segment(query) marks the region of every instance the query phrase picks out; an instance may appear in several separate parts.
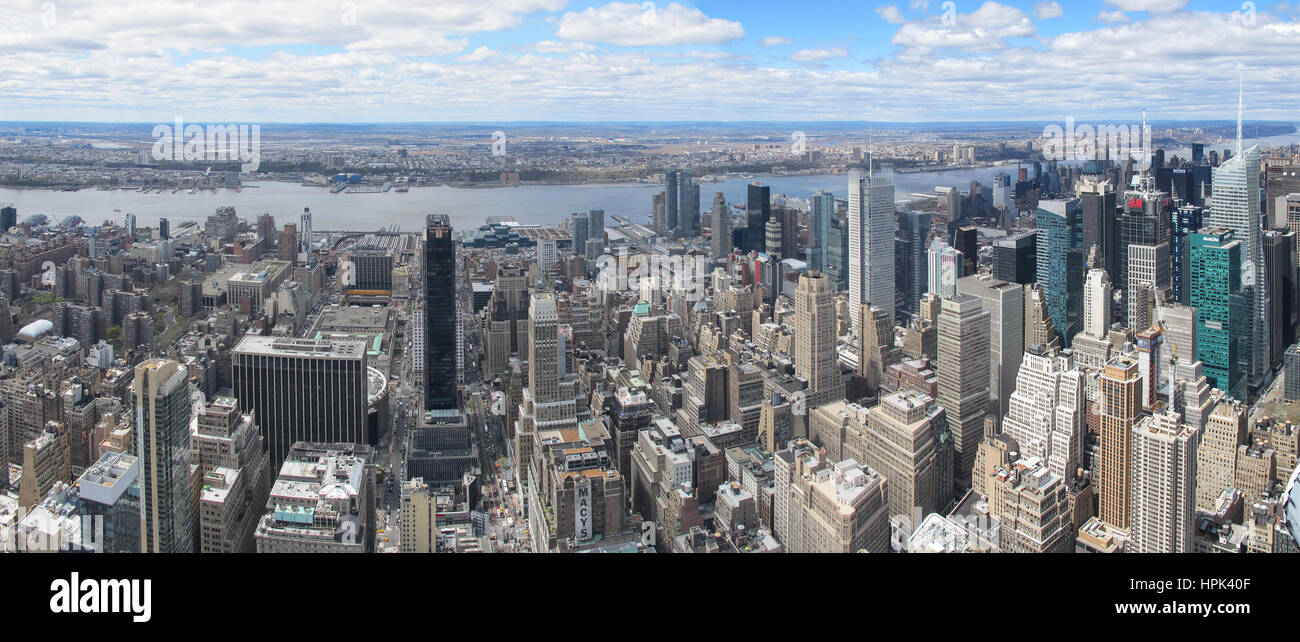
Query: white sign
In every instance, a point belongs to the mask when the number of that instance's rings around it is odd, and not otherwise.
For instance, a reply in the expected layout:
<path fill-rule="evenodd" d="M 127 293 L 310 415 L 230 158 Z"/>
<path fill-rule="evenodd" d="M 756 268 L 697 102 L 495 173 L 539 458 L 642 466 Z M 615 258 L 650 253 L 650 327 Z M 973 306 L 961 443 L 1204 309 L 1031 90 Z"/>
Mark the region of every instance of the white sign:
<path fill-rule="evenodd" d="M 575 488 L 575 540 L 588 540 L 593 537 L 592 526 L 592 495 L 591 482 L 589 478 L 583 477 L 577 481 Z"/>

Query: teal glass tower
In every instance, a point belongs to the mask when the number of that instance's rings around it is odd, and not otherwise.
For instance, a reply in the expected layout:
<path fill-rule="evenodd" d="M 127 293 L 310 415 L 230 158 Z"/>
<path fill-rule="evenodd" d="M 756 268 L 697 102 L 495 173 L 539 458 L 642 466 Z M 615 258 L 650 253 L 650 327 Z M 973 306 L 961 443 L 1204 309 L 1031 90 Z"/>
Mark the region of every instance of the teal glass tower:
<path fill-rule="evenodd" d="M 1211 385 L 1238 399 L 1244 398 L 1246 380 L 1243 376 L 1251 358 L 1246 348 L 1250 330 L 1247 299 L 1242 290 L 1241 269 L 1244 246 L 1228 228 L 1205 228 L 1189 236 L 1190 280 L 1191 305 L 1196 308 L 1197 357 L 1203 364 L 1205 376 Z"/>

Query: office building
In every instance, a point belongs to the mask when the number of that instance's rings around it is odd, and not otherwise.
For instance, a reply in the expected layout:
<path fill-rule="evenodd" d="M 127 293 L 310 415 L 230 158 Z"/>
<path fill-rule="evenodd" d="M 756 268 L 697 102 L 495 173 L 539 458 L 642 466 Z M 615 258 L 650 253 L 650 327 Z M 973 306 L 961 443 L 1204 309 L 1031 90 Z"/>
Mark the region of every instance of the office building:
<path fill-rule="evenodd" d="M 1190 304 L 1190 279 L 1189 236 L 1202 228 L 1203 210 L 1198 206 L 1187 204 L 1179 207 L 1174 214 L 1173 224 L 1171 228 L 1170 257 L 1171 295 L 1174 301 L 1184 304 Z"/>
<path fill-rule="evenodd" d="M 927 291 L 929 274 L 928 261 L 929 255 L 927 241 L 931 224 L 929 213 L 906 210 L 898 213 L 898 233 L 895 242 L 896 311 L 899 315 L 914 316 L 918 312 L 920 299 Z"/>
<path fill-rule="evenodd" d="M 927 292 L 942 298 L 952 298 L 957 292 L 957 281 L 965 275 L 964 269 L 965 261 L 962 253 L 956 250 L 939 239 L 933 239 L 927 251 Z"/>
<path fill-rule="evenodd" d="M 1086 434 L 1085 416 L 1084 373 L 1074 366 L 1073 355 L 1032 345 L 1026 351 L 1017 376 L 1015 392 L 1009 397 L 1009 408 L 1002 425 L 1002 432 L 1017 441 L 1021 456 L 1038 458 L 1051 473 L 1068 482 L 1075 478 L 1077 469 L 1086 465 L 1084 453 Z"/>
<path fill-rule="evenodd" d="M 1099 515 L 1101 521 L 1116 529 L 1127 532 L 1130 527 L 1131 504 L 1132 444 L 1133 429 L 1141 411 L 1140 393 L 1141 379 L 1137 360 L 1127 356 L 1119 356 L 1107 363 L 1099 378 L 1100 400 L 1099 408 L 1100 460 L 1097 464 L 1100 500 Z"/>
<path fill-rule="evenodd" d="M 1080 199 L 1065 201 L 1043 201 L 1037 211 L 1038 238 L 1037 243 L 1037 282 L 1042 287 L 1047 306 L 1047 313 L 1053 321 L 1062 346 L 1069 347 L 1073 338 L 1082 328 L 1082 284 L 1084 272 L 1084 256 L 1082 246 L 1082 208 Z M 1125 253 L 1121 259 L 1128 260 Z"/>
<path fill-rule="evenodd" d="M 722 193 L 718 191 L 715 195 L 711 212 L 711 231 L 710 246 L 712 257 L 717 260 L 728 256 L 733 249 L 732 240 L 733 227 L 730 209 Z M 823 269 L 815 267 L 813 269 Z"/>
<path fill-rule="evenodd" d="M 990 315 L 990 401 L 989 412 L 998 419 L 1006 414 L 1011 394 L 1016 385 L 1016 374 L 1019 370 L 1022 356 L 1026 348 L 1024 344 L 1024 288 L 1020 285 L 995 279 L 985 274 L 963 277 L 957 284 L 958 293 L 978 297 Z"/>
<path fill-rule="evenodd" d="M 439 533 L 437 521 L 437 497 L 423 478 L 417 477 L 401 483 L 400 516 L 401 531 L 399 541 L 402 553 L 437 553 L 437 541 Z"/>
<path fill-rule="evenodd" d="M 770 193 L 770 187 L 755 183 L 747 186 L 746 220 L 747 224 L 746 233 L 746 250 L 761 252 L 765 250 L 765 239 L 766 225 L 771 216 Z"/>
<path fill-rule="evenodd" d="M 456 388 L 457 320 L 456 297 L 449 295 L 455 292 L 456 252 L 449 216 L 439 214 L 428 216 L 424 237 L 424 269 L 423 273 L 425 293 L 424 306 L 424 391 L 426 411 L 453 411 L 459 407 Z M 595 230 L 590 230 L 595 238 Z"/>
<path fill-rule="evenodd" d="M 953 498 L 953 445 L 945 410 L 927 395 L 912 390 L 882 396 L 880 404 L 870 409 L 864 433 L 865 443 L 861 449 L 864 464 L 883 475 L 888 482 L 888 502 L 891 519 L 904 517 L 915 520 L 914 514 L 918 509 L 921 515 L 945 511 Z M 908 525 L 909 530 L 916 527 L 913 523 Z"/>
<path fill-rule="evenodd" d="M 988 517 L 997 522 L 999 550 L 1010 553 L 1070 553 L 1074 546 L 1074 532 L 1070 507 L 1069 487 L 1065 479 L 1053 471 L 1038 457 L 1022 457 L 1007 465 L 995 467 L 993 475 L 986 482 L 988 490 Z"/>
<path fill-rule="evenodd" d="M 895 278 L 894 243 L 895 229 L 893 176 L 891 170 L 880 173 L 869 173 L 865 175 L 858 171 L 850 171 L 848 180 L 849 264 L 849 305 L 851 310 L 858 310 L 864 302 L 886 311 L 893 319 L 895 303 Z"/>
<path fill-rule="evenodd" d="M 830 238 L 830 230 L 832 223 L 835 219 L 835 200 L 833 194 L 819 189 L 812 197 L 810 213 L 809 238 L 807 252 L 809 269 L 825 272 L 827 268 L 827 251 Z"/>
<path fill-rule="evenodd" d="M 843 398 L 844 391 L 838 363 L 835 303 L 835 295 L 826 276 L 815 270 L 799 277 L 799 283 L 795 293 L 795 374 L 808 380 L 807 405 L 813 407 Z"/>
<path fill-rule="evenodd" d="M 1195 499 L 1198 429 L 1183 423 L 1181 414 L 1170 408 L 1144 418 L 1133 427 L 1132 446 L 1132 462 L 1133 480 L 1131 493 L 1133 503 L 1130 553 L 1176 553 L 1191 552 L 1192 532 L 1196 521 Z"/>
<path fill-rule="evenodd" d="M 984 420 L 987 414 L 989 398 L 990 315 L 979 298 L 960 294 L 953 298 L 943 300 L 938 320 L 938 402 L 945 408 L 951 433 L 954 440 L 954 481 L 959 487 L 969 485 L 977 447 L 984 430 Z"/>
<path fill-rule="evenodd" d="M 1037 268 L 1037 255 L 1036 248 L 1037 234 L 1033 231 L 1025 231 L 999 238 L 993 242 L 993 275 L 995 279 L 1023 285 L 1035 281 Z"/>
<path fill-rule="evenodd" d="M 263 437 L 251 414 L 241 413 L 234 398 L 218 396 L 204 406 L 191 421 L 191 462 L 197 466 L 202 485 L 199 504 L 199 551 L 205 553 L 254 552 L 253 532 L 264 509 L 271 480 Z"/>
<path fill-rule="evenodd" d="M 141 552 L 166 553 L 194 553 L 195 508 L 194 499 L 197 467 L 190 462 L 190 424 L 193 411 L 187 370 L 178 362 L 164 359 L 149 359 L 136 366 L 132 384 L 135 407 L 135 454 L 140 460 L 142 502 L 140 536 Z"/>
<path fill-rule="evenodd" d="M 978 230 L 973 226 L 961 226 L 956 229 L 953 236 L 953 247 L 962 254 L 964 262 L 963 275 L 973 275 L 977 272 L 978 264 Z"/>
<path fill-rule="evenodd" d="M 880 553 L 889 552 L 889 518 L 886 497 L 887 481 L 881 474 L 850 459 L 833 464 L 804 457 L 796 459 L 789 491 L 789 540 L 785 544 L 790 553 L 850 553 L 862 551 Z"/>
<path fill-rule="evenodd" d="M 1245 443 L 1248 435 L 1246 407 L 1240 401 L 1225 399 L 1214 406 L 1207 419 L 1197 450 L 1195 476 L 1196 510 L 1214 513 L 1220 494 L 1235 488 L 1235 463 L 1238 447 Z"/>
<path fill-rule="evenodd" d="M 1259 159 L 1258 149 L 1254 146 L 1241 152 L 1239 143 L 1237 154 L 1213 170 L 1213 200 L 1204 224 L 1210 227 L 1230 229 L 1233 233 L 1233 238 L 1241 244 L 1238 282 L 1246 299 L 1247 330 L 1244 334 L 1246 342 L 1243 361 L 1250 366 L 1243 371 L 1251 385 L 1263 377 L 1269 366 L 1268 353 L 1270 342 L 1269 313 L 1270 295 L 1267 291 L 1262 237 L 1263 233 L 1260 208 Z"/>
<path fill-rule="evenodd" d="M 1201 361 L 1211 385 L 1234 397 L 1243 398 L 1246 390 L 1246 367 L 1249 362 L 1249 299 L 1243 292 L 1242 275 L 1243 245 L 1232 230 L 1223 228 L 1205 228 L 1190 235 L 1191 303 L 1197 314 L 1196 332 L 1197 348 L 1196 359 Z"/>
<path fill-rule="evenodd" d="M 367 429 L 368 395 L 369 385 L 365 343 L 361 341 L 340 341 L 300 339 L 247 335 L 232 350 L 233 388 L 240 407 L 253 415 L 263 435 L 272 469 L 278 469 L 294 443 L 301 441 L 362 444 L 375 442 Z"/>

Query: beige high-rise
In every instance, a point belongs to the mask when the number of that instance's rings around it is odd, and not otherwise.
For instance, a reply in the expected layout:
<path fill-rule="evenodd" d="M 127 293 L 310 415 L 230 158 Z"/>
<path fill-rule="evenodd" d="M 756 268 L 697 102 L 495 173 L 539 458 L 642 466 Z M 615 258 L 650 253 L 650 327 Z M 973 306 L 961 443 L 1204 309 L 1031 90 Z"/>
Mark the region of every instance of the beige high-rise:
<path fill-rule="evenodd" d="M 844 390 L 838 364 L 836 328 L 835 297 L 828 278 L 819 271 L 813 270 L 801 276 L 795 294 L 796 346 L 795 351 L 795 374 L 808 380 L 807 407 L 815 407 L 843 398 Z"/>
<path fill-rule="evenodd" d="M 1141 409 L 1140 392 L 1141 380 L 1137 359 L 1121 356 L 1111 360 L 1104 369 L 1099 381 L 1101 399 L 1100 406 L 1101 460 L 1099 464 L 1100 519 L 1115 528 L 1126 530 L 1130 527 L 1132 451 L 1132 430 Z"/>
<path fill-rule="evenodd" d="M 1131 551 L 1141 553 L 1190 553 L 1195 519 L 1194 493 L 1198 429 L 1182 423 L 1181 413 L 1166 411 L 1140 421 L 1133 429 L 1133 482 L 1131 492 L 1133 499 Z"/>
<path fill-rule="evenodd" d="M 1234 469 L 1238 446 L 1245 442 L 1247 432 L 1246 409 L 1240 402 L 1224 399 L 1210 412 L 1197 453 L 1196 486 L 1196 510 L 1214 512 L 1218 497 L 1223 491 L 1234 487 Z"/>

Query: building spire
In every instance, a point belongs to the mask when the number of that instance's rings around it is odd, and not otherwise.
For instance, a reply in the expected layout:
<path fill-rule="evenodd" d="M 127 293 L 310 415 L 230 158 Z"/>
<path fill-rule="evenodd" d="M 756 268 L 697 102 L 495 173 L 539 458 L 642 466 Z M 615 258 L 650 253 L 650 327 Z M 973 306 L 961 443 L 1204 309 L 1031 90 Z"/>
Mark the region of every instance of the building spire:
<path fill-rule="evenodd" d="M 1243 145 L 1242 106 L 1243 102 L 1242 99 L 1244 83 L 1244 72 L 1239 71 L 1239 99 L 1237 121 L 1237 135 L 1236 154 L 1239 158 L 1243 151 Z"/>

